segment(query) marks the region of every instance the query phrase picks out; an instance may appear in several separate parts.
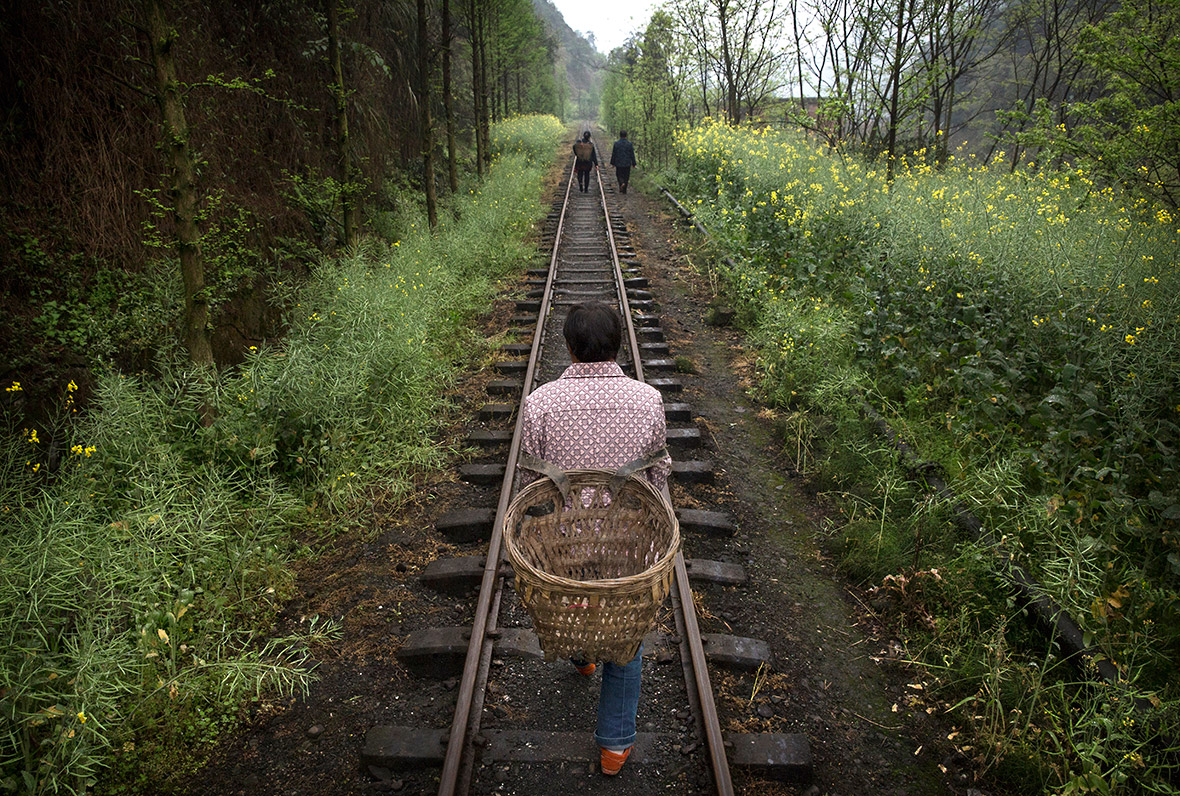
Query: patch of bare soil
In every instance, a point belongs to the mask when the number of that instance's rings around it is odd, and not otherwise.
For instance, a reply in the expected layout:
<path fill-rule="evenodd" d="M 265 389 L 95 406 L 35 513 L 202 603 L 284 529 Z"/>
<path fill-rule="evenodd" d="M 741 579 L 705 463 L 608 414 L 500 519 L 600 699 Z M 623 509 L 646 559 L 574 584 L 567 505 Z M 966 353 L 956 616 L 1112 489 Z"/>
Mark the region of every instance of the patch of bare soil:
<path fill-rule="evenodd" d="M 747 675 L 715 675 L 718 706 L 726 729 L 741 731 L 801 732 L 808 736 L 815 760 L 814 782 L 799 787 L 738 776 L 735 783 L 744 794 L 966 794 L 970 772 L 960 769 L 936 705 L 927 705 L 918 675 L 899 661 L 900 645 L 873 618 L 827 556 L 819 539 L 825 512 L 797 479 L 773 424 L 748 395 L 750 364 L 739 332 L 707 326 L 708 287 L 683 256 L 690 251 L 668 206 L 635 191 L 610 199 L 626 221 L 661 311 L 673 356 L 688 357 L 698 373 L 683 375 L 685 400 L 693 406 L 712 449 L 695 455 L 715 460 L 718 477 L 713 486 L 675 487 L 676 505 L 726 509 L 736 517 L 739 530 L 733 539 L 686 538 L 686 558 L 714 558 L 743 564 L 751 577 L 747 586 L 696 588 L 703 630 L 761 638 L 771 644 L 777 661 L 773 670 Z M 437 770 L 395 774 L 363 770 L 359 759 L 366 731 L 381 723 L 446 728 L 454 702 L 455 681 L 427 681 L 409 674 L 395 658 L 399 645 L 416 628 L 469 623 L 473 600 L 439 595 L 418 585 L 417 576 L 426 563 L 439 556 L 479 552 L 479 545 L 457 546 L 440 540 L 432 521 L 449 508 L 495 504 L 492 494 L 482 504 L 472 497 L 480 489 L 458 482 L 453 470 L 423 476 L 414 503 L 388 511 L 377 507 L 363 527 L 344 530 L 318 547 L 316 557 L 297 566 L 297 592 L 278 619 L 277 633 L 285 632 L 316 614 L 338 618 L 344 630 L 340 641 L 314 649 L 318 678 L 307 697 L 252 705 L 237 730 L 221 741 L 198 774 L 155 791 L 177 794 L 307 794 L 434 793 Z M 471 373 L 453 393 L 460 419 L 448 441 L 458 444 L 482 402 L 490 367 Z M 507 330 L 519 288 L 510 288 L 481 322 L 489 338 Z M 709 792 L 686 765 L 669 773 L 666 787 L 689 793 Z M 626 770 L 618 780 L 589 776 L 582 780 L 592 792 L 627 793 Z M 524 776 L 511 792 L 551 792 Z M 654 715 L 645 729 L 665 732 L 673 719 Z M 564 689 L 562 672 L 544 675 Z"/>

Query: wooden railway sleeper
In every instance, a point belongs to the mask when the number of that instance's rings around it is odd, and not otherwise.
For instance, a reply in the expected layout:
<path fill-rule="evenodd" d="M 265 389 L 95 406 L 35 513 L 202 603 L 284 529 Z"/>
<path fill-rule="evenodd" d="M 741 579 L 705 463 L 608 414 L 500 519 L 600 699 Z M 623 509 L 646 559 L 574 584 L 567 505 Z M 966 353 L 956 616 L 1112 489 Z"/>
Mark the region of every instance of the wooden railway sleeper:
<path fill-rule="evenodd" d="M 473 628 L 430 628 L 436 642 L 449 643 L 449 652 L 423 656 L 419 671 L 440 672 L 444 653 L 458 659 L 460 648 L 465 648 L 463 677 L 450 732 L 427 729 L 376 727 L 367 736 L 362 762 L 394 768 L 437 764 L 439 742 L 447 745 L 439 794 L 465 793 L 477 751 L 491 759 L 526 762 L 585 759 L 576 739 L 587 734 L 480 730 L 486 676 L 494 650 L 529 656 L 541 652 L 534 636 L 524 628 L 499 628 L 497 624 L 502 586 L 510 569 L 502 563 L 497 528 L 491 527 L 491 549 L 496 551 L 494 567 L 474 556 L 458 565 L 433 562 L 423 573 L 423 583 L 447 568 L 466 579 L 452 578 L 449 587 L 470 590 L 477 579 L 482 585 Z M 804 737 L 778 734 L 720 735 L 704 662 L 706 646 L 740 665 L 749 666 L 750 653 L 764 653 L 759 662 L 769 660 L 769 647 L 756 640 L 722 636 L 700 636 L 692 610 L 692 599 L 678 601 L 688 614 L 677 612 L 677 636 L 662 643 L 680 643 L 690 697 L 694 680 L 701 691 L 697 703 L 705 705 L 707 730 L 718 793 L 730 794 L 727 752 L 734 754 L 734 763 L 760 768 L 763 775 L 781 779 L 799 778 L 810 771 L 810 752 Z M 641 379 L 644 367 L 669 369 L 652 358 L 669 354 L 657 317 L 643 312 L 637 318 L 625 312 L 631 364 Z M 678 555 L 677 580 L 682 598 L 690 576 L 705 583 L 744 583 L 744 569 L 719 562 L 698 560 L 686 562 Z M 482 519 L 490 512 L 497 516 L 502 512 L 518 444 L 516 436 L 493 432 L 474 437 L 482 444 L 510 444 L 507 465 L 503 466 L 501 505 L 497 509 L 466 510 Z M 618 247 L 611 238 L 611 256 L 619 283 L 619 300 L 625 308 L 629 292 L 648 288 L 648 280 L 637 273 L 624 274 L 617 258 L 620 252 L 634 257 L 631 247 Z M 537 313 L 531 324 L 548 315 L 559 254 L 556 245 L 543 286 L 536 311 L 531 303 L 518 309 Z M 508 353 L 529 354 L 520 391 L 527 392 L 534 376 L 542 327 L 534 325 L 533 344 Z M 479 411 L 483 420 L 520 420 L 514 405 L 488 404 Z M 666 404 L 669 421 L 692 422 L 691 408 L 683 404 Z M 645 747 L 658 742 L 658 736 L 641 732 L 632 765 L 642 765 Z M 570 194 L 567 183 L 566 201 L 560 213 L 552 214 L 557 226 L 552 236 L 559 247 Z M 408 639 L 399 653 L 410 657 L 419 646 Z M 684 434 L 686 444 L 700 444 L 699 430 L 696 434 Z M 514 389 L 505 381 L 493 389 L 509 395 Z M 599 196 L 612 191 L 599 180 Z M 667 391 L 675 390 L 673 378 L 664 383 Z M 447 528 L 443 517 L 435 525 Z M 480 523 L 468 522 L 468 527 L 483 527 Z M 613 227 L 618 217 L 608 219 Z"/>

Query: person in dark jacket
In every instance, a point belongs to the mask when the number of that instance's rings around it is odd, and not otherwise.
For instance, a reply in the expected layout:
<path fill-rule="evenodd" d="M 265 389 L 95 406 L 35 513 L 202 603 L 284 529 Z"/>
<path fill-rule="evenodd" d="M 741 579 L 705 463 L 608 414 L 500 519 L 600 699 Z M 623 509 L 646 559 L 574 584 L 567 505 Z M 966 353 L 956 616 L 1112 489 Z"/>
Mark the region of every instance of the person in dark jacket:
<path fill-rule="evenodd" d="M 637 165 L 633 144 L 627 138 L 628 134 L 626 130 L 620 130 L 619 139 L 613 145 L 610 164 L 616 168 L 616 176 L 620 192 L 626 194 L 631 168 Z"/>
<path fill-rule="evenodd" d="M 596 150 L 591 141 L 591 135 L 590 131 L 585 131 L 580 141 L 576 142 L 573 146 L 575 158 L 575 171 L 578 181 L 580 192 L 587 192 L 589 188 L 591 168 L 597 169 L 598 165 Z"/>

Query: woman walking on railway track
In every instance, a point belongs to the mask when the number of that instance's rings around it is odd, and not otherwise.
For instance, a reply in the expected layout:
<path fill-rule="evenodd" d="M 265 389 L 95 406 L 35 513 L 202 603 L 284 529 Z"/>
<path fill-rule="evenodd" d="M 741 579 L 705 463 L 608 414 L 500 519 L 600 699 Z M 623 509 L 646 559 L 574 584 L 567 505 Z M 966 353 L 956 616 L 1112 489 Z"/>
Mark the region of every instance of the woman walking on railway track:
<path fill-rule="evenodd" d="M 585 131 L 581 140 L 572 145 L 575 158 L 575 170 L 577 177 L 580 191 L 586 193 L 589 189 L 591 168 L 598 169 L 598 162 L 595 148 L 591 140 L 591 135 L 590 131 Z"/>
<path fill-rule="evenodd" d="M 616 176 L 620 193 L 626 194 L 627 190 L 631 168 L 637 165 L 633 144 L 628 140 L 628 134 L 627 130 L 620 130 L 619 139 L 613 144 L 610 164 L 616 168 Z"/>
<path fill-rule="evenodd" d="M 565 470 L 584 468 L 613 469 L 659 451 L 666 444 L 666 424 L 662 396 L 655 388 L 627 377 L 616 362 L 622 336 L 622 321 L 615 309 L 601 302 L 588 302 L 572 307 L 563 329 L 572 362 L 559 378 L 540 387 L 526 397 L 522 412 L 522 451 Z M 608 662 L 603 665 L 595 737 L 600 750 L 600 766 L 604 774 L 616 775 L 630 754 L 636 737 L 636 720 L 640 691 L 642 647 L 626 666 Z M 671 469 L 671 459 L 666 454 L 644 473 L 654 487 L 663 488 Z M 580 674 L 591 676 L 597 668 L 593 661 L 573 661 Z"/>

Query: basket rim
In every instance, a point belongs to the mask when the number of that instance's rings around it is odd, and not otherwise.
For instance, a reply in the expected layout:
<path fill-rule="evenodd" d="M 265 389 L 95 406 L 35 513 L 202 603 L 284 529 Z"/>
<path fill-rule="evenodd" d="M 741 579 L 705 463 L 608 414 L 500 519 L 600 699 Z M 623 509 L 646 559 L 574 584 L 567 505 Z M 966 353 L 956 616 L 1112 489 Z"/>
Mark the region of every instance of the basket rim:
<path fill-rule="evenodd" d="M 680 551 L 681 538 L 678 519 L 669 501 L 645 479 L 632 475 L 626 479 L 626 483 L 638 486 L 661 504 L 670 522 L 671 536 L 667 550 L 649 567 L 638 573 L 618 578 L 579 580 L 556 575 L 537 568 L 527 561 L 515 543 L 508 527 L 513 505 L 523 498 L 533 497 L 534 493 L 557 487 L 552 480 L 543 476 L 522 488 L 513 499 L 503 519 L 502 536 L 511 563 L 519 578 L 523 569 L 527 575 L 547 586 L 568 591 L 625 593 L 649 591 L 656 575 L 663 575 L 670 569 L 675 557 Z M 591 468 L 565 470 L 571 481 L 571 490 L 589 484 L 577 484 L 579 477 L 599 484 L 607 481 L 616 474 L 611 470 Z"/>

